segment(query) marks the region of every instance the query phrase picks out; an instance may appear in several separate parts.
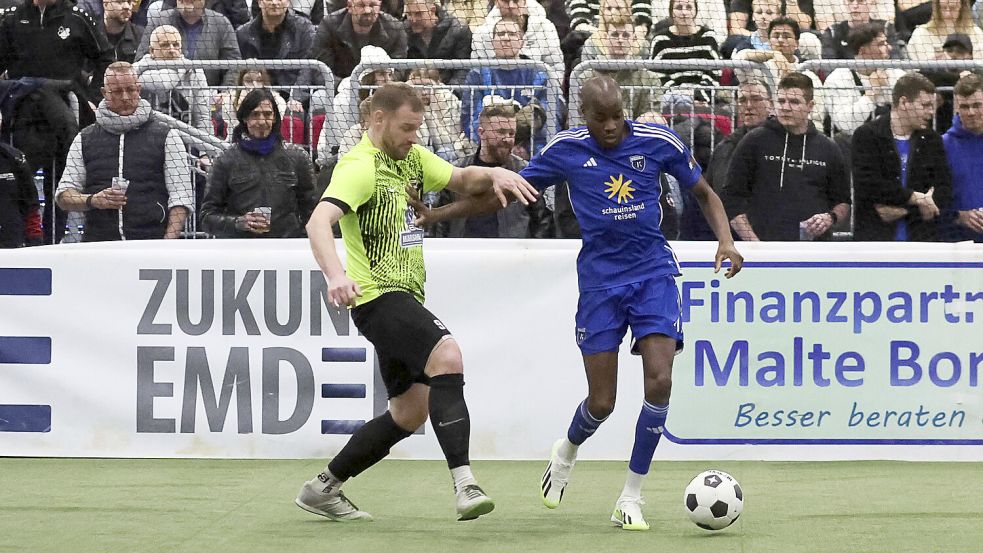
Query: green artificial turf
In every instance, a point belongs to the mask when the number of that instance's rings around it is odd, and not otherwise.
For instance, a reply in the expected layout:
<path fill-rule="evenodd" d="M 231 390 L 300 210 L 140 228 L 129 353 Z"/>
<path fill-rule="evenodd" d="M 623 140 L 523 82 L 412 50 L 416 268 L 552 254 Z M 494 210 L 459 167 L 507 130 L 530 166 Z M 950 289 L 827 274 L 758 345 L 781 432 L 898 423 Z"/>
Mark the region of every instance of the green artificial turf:
<path fill-rule="evenodd" d="M 560 508 L 552 512 L 541 505 L 537 488 L 544 462 L 474 462 L 475 475 L 497 504 L 496 511 L 471 523 L 455 521 L 451 480 L 443 462 L 386 461 L 346 484 L 346 494 L 377 520 L 359 524 L 334 523 L 300 510 L 292 502 L 300 485 L 323 467 L 324 460 L 157 460 L 0 458 L 0 552 L 312 552 L 325 553 L 372 552 L 395 553 L 438 552 L 706 552 L 857 553 L 862 552 L 983 553 L 983 465 L 974 463 L 842 462 L 656 462 L 645 486 L 646 516 L 653 529 L 648 532 L 625 532 L 610 525 L 609 515 L 622 486 L 626 462 L 579 462 Z M 733 527 L 713 533 L 699 529 L 685 517 L 682 502 L 683 488 L 694 475 L 710 467 L 730 472 L 745 489 L 745 512 Z"/>

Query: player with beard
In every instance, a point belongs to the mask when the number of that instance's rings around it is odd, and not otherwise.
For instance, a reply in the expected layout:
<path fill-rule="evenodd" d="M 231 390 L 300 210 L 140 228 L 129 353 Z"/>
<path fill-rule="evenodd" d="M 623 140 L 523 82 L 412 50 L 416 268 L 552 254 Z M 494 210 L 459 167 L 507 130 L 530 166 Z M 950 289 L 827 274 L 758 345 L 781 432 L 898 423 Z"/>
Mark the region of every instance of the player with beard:
<path fill-rule="evenodd" d="M 354 323 L 375 348 L 389 399 L 389 410 L 359 428 L 323 471 L 304 485 L 295 501 L 304 510 L 338 521 L 372 520 L 370 515 L 354 506 L 341 491 L 342 484 L 384 458 L 392 447 L 430 419 L 454 481 L 459 520 L 472 520 L 493 510 L 494 503 L 477 484 L 469 463 L 470 419 L 463 392 L 463 365 L 460 347 L 440 320 L 423 307 L 425 272 L 423 253 L 423 229 L 415 224 L 416 213 L 408 201 L 410 191 L 417 197 L 447 188 L 466 196 L 495 197 L 502 208 L 508 204 L 507 194 L 525 205 L 536 199 L 535 190 L 515 173 L 499 167 L 455 167 L 415 143 L 418 129 L 424 124 L 424 103 L 414 88 L 404 83 L 388 83 L 372 95 L 369 126 L 360 143 L 340 159 L 327 188 L 307 227 L 313 253 L 328 282 L 328 299 L 335 305 L 349 305 Z M 347 268 L 343 267 L 337 254 L 331 227 L 339 222 L 347 254 Z"/>

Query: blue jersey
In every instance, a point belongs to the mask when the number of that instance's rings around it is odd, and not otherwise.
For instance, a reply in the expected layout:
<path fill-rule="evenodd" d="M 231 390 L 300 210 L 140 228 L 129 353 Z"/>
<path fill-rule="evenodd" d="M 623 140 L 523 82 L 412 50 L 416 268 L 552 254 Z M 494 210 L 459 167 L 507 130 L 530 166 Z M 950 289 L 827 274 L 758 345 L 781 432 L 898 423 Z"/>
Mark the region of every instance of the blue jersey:
<path fill-rule="evenodd" d="M 581 228 L 583 243 L 577 262 L 580 291 L 618 287 L 667 274 L 679 275 L 679 267 L 675 256 L 661 230 L 660 173 L 665 172 L 674 176 L 682 188 L 691 189 L 701 177 L 701 169 L 678 135 L 666 126 L 627 121 L 628 129 L 622 143 L 609 150 L 602 149 L 583 126 L 558 133 L 520 174 L 540 190 L 565 180 L 568 184 L 571 204 Z"/>

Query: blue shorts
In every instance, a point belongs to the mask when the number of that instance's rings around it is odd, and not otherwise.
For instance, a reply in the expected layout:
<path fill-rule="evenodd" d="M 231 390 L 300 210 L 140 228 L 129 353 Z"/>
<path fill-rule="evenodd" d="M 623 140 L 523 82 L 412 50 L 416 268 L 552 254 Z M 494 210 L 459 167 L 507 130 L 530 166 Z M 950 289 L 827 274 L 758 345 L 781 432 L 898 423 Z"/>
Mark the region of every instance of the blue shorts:
<path fill-rule="evenodd" d="M 632 353 L 638 354 L 634 343 L 639 339 L 652 334 L 663 334 L 677 341 L 676 352 L 682 351 L 683 343 L 680 298 L 673 275 L 664 275 L 639 282 L 607 289 L 584 291 L 580 293 L 576 318 L 576 341 L 584 355 L 618 351 L 629 325 L 632 331 Z"/>

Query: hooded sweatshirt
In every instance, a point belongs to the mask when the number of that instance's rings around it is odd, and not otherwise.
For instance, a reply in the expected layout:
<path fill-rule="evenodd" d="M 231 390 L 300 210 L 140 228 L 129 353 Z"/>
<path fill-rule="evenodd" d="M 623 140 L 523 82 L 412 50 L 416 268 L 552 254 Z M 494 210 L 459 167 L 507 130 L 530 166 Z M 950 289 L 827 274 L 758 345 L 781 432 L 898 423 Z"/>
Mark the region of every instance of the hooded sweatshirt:
<path fill-rule="evenodd" d="M 729 219 L 745 213 L 755 233 L 762 240 L 799 241 L 799 223 L 818 213 L 825 213 L 839 203 L 850 203 L 849 181 L 841 152 L 831 140 L 818 132 L 811 122 L 805 134 L 797 135 L 791 134 L 774 118 L 769 118 L 762 126 L 749 132 L 736 148 L 730 166 L 728 183 L 724 191 L 724 201 Z"/>
<path fill-rule="evenodd" d="M 952 175 L 953 197 L 952 210 L 963 211 L 974 209 L 983 209 L 983 134 L 972 133 L 963 127 L 960 118 L 956 116 L 951 127 L 942 137 Z M 965 227 L 959 226 L 955 229 L 953 237 L 983 243 L 983 233 L 974 233 Z"/>

